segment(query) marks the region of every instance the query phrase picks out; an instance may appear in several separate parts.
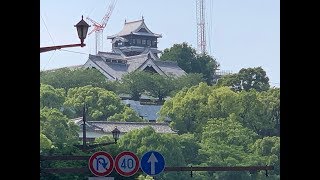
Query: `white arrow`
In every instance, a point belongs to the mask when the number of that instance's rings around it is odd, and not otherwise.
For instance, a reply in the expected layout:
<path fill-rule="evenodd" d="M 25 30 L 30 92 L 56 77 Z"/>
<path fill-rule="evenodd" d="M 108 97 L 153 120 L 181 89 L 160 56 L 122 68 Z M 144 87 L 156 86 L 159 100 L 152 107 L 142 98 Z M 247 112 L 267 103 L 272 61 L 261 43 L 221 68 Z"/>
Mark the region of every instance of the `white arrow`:
<path fill-rule="evenodd" d="M 151 163 L 151 173 L 152 175 L 155 174 L 155 163 L 158 162 L 158 161 L 154 154 L 152 153 L 147 162 L 150 163 Z"/>

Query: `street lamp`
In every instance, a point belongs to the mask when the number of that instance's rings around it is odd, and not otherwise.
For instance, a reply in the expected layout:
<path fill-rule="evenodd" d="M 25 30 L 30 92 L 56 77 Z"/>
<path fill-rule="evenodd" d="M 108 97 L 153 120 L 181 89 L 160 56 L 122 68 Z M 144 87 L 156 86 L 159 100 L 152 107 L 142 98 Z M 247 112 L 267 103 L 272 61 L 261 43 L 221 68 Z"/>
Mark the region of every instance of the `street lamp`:
<path fill-rule="evenodd" d="M 117 142 L 117 141 L 119 138 L 120 134 L 120 130 L 117 129 L 117 125 L 114 130 L 112 132 L 113 137 L 115 141 L 116 144 Z"/>
<path fill-rule="evenodd" d="M 83 44 L 85 38 L 86 38 L 88 30 L 88 28 L 91 26 L 89 25 L 83 20 L 83 15 L 81 20 L 82 21 L 80 21 L 75 25 L 74 25 L 77 29 L 78 36 L 81 41 L 81 47 L 85 46 L 84 42 Z"/>
<path fill-rule="evenodd" d="M 40 53 L 50 51 L 59 49 L 63 48 L 74 47 L 79 47 L 77 46 L 83 47 L 85 46 L 84 41 L 87 35 L 88 29 L 90 27 L 83 19 L 83 15 L 82 18 L 75 26 L 77 30 L 78 36 L 80 40 L 81 43 L 79 44 L 60 45 L 58 46 L 40 47 Z"/>

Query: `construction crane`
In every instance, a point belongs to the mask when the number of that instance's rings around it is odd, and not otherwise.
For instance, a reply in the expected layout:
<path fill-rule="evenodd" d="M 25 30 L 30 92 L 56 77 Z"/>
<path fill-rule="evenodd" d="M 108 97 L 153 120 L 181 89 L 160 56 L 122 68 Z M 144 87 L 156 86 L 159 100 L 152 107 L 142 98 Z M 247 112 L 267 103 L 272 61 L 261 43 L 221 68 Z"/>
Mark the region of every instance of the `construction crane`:
<path fill-rule="evenodd" d="M 197 26 L 197 45 L 198 51 L 202 54 L 206 53 L 206 44 L 205 19 L 205 0 L 196 0 L 196 8 Z"/>
<path fill-rule="evenodd" d="M 98 52 L 103 50 L 103 31 L 106 26 L 109 19 L 115 6 L 117 0 L 112 0 L 112 1 L 108 7 L 107 11 L 101 22 L 102 23 L 99 23 L 95 21 L 88 17 L 86 19 L 90 21 L 94 27 L 94 29 L 87 35 L 93 34 L 91 33 L 95 32 L 96 40 L 95 44 L 96 54 L 98 54 Z"/>

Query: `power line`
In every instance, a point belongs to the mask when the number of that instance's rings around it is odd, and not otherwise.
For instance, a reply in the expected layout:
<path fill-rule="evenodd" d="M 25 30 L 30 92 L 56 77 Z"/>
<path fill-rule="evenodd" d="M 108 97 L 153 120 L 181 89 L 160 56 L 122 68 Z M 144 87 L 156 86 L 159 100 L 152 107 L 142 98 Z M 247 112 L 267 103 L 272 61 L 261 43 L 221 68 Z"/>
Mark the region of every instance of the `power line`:
<path fill-rule="evenodd" d="M 41 14 L 41 18 L 43 22 L 48 33 L 54 45 L 55 45 L 54 41 L 49 31 L 43 18 Z"/>
<path fill-rule="evenodd" d="M 56 51 L 55 49 L 54 51 L 46 64 L 43 68 L 44 70 L 45 68 L 49 63 Z"/>
<path fill-rule="evenodd" d="M 65 51 L 75 53 L 87 55 L 89 55 L 89 53 L 85 53 L 74 51 L 66 50 L 62 49 L 58 49 L 61 51 Z"/>

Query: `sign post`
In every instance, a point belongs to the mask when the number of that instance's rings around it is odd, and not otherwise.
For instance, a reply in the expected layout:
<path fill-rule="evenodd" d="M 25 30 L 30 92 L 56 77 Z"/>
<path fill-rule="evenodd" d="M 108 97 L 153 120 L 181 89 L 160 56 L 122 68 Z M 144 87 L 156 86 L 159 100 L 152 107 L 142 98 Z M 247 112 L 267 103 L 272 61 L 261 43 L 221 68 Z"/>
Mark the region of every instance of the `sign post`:
<path fill-rule="evenodd" d="M 121 175 L 127 177 L 134 175 L 139 169 L 139 159 L 133 152 L 127 151 L 123 151 L 116 156 L 115 161 L 115 170 Z"/>
<path fill-rule="evenodd" d="M 164 170 L 165 166 L 165 162 L 164 158 L 159 152 L 155 151 L 150 151 L 146 153 L 142 156 L 142 157 L 140 161 L 141 170 L 145 173 L 151 176 L 154 176 L 160 173 Z"/>
<path fill-rule="evenodd" d="M 112 171 L 114 167 L 114 162 L 112 156 L 106 152 L 102 151 L 101 151 L 94 153 L 89 159 L 88 165 L 91 172 L 96 176 L 105 176 L 109 175 Z"/>

